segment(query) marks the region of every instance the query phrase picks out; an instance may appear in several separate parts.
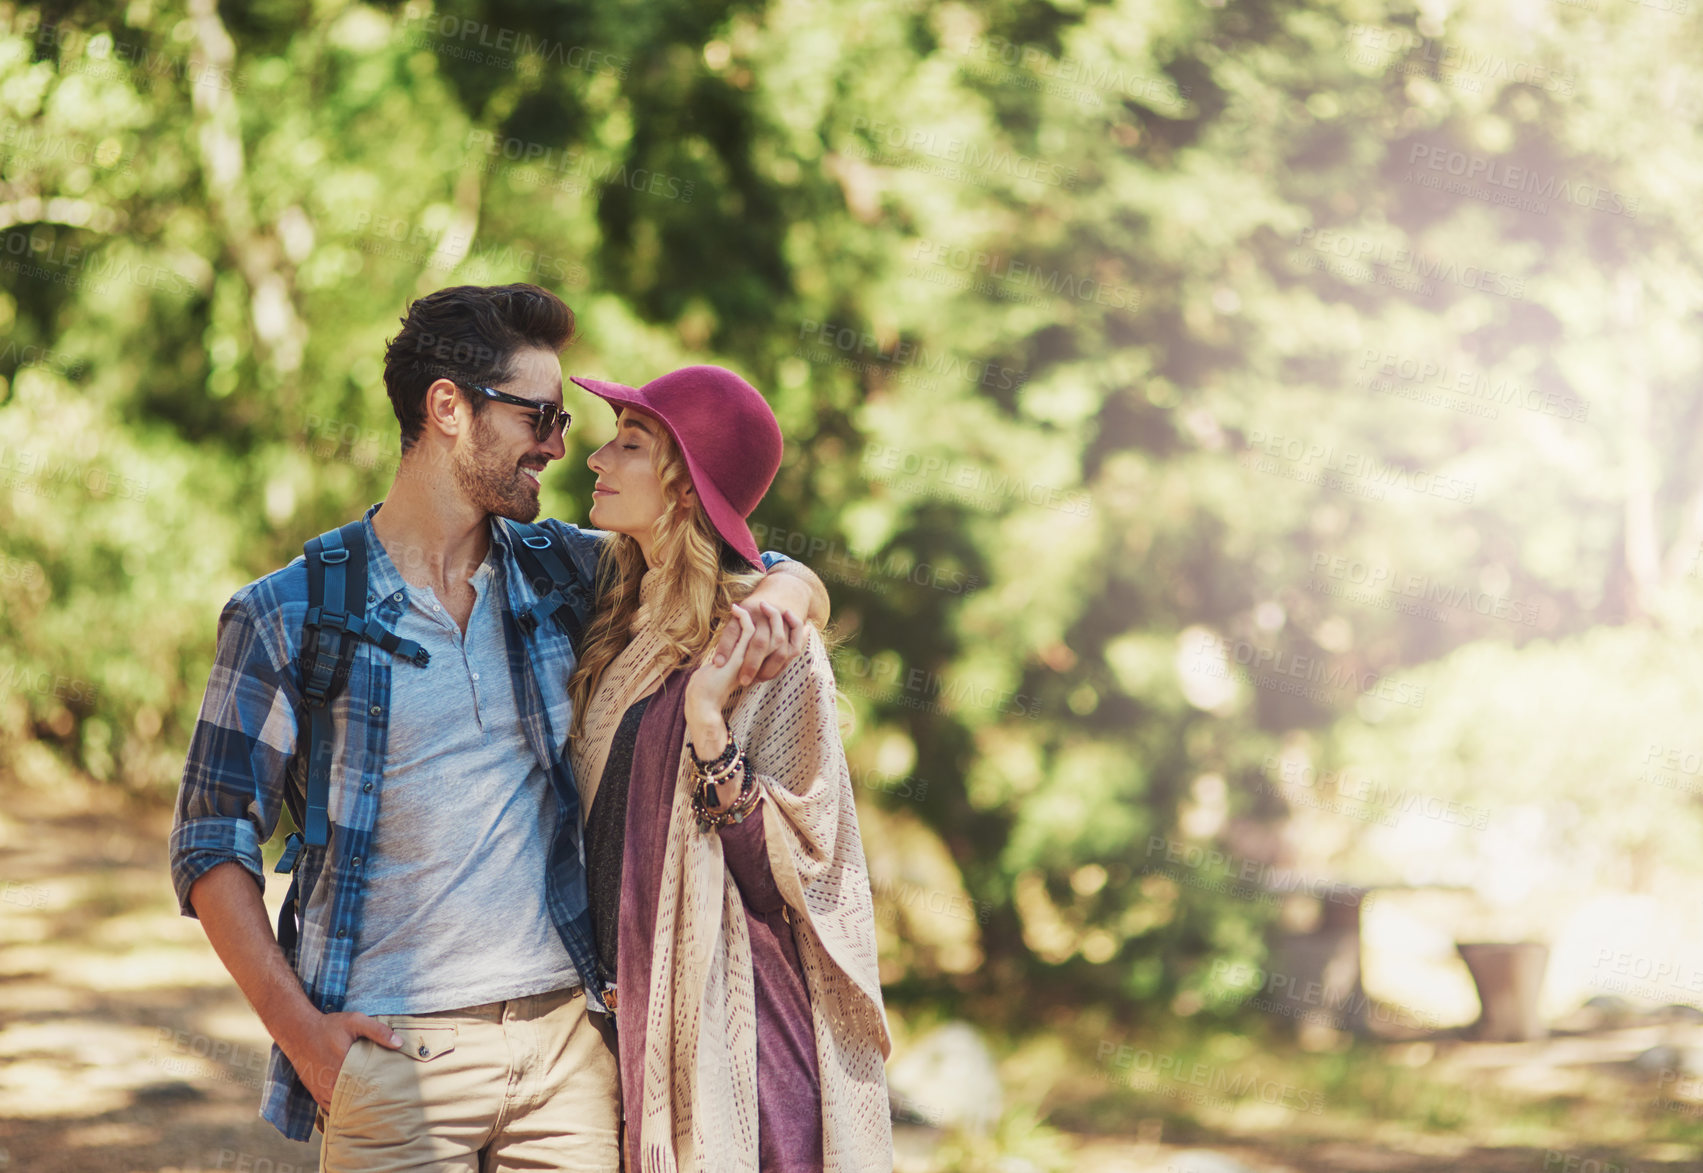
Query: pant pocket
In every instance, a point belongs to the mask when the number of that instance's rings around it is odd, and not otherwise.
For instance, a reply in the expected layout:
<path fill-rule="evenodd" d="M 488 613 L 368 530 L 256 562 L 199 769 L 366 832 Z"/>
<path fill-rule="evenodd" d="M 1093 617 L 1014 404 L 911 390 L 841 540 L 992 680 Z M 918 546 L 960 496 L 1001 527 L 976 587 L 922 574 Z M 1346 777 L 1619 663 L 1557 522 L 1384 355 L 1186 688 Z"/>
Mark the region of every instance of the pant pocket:
<path fill-rule="evenodd" d="M 370 1051 L 378 1045 L 363 1037 L 357 1037 L 352 1043 L 344 1058 L 335 1081 L 329 1108 L 325 1111 L 325 1125 L 327 1130 L 338 1116 L 341 1108 L 348 1097 L 352 1084 L 359 1080 L 370 1058 Z"/>
<path fill-rule="evenodd" d="M 419 1023 L 402 1019 L 388 1023 L 401 1041 L 400 1053 L 417 1062 L 428 1063 L 454 1051 L 459 1031 L 457 1024 Z"/>

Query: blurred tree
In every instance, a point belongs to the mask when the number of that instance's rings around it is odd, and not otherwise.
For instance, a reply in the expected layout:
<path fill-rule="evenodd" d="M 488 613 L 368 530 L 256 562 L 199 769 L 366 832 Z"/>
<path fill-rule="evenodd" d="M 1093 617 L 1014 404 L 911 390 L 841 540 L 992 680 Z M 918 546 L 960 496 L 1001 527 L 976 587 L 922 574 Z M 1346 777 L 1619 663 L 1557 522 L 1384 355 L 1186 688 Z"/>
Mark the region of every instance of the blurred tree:
<path fill-rule="evenodd" d="M 1629 623 L 1680 636 L 1694 629 L 1703 490 L 1685 450 L 1698 433 L 1695 238 L 1672 162 L 1702 105 L 1694 29 L 1655 7 L 1207 4 L 764 4 L 321 3 L 140 0 L 123 8 L 0 6 L 0 474 L 0 718 L 7 769 L 45 778 L 51 749 L 103 779 L 153 797 L 170 791 L 228 592 L 383 493 L 396 457 L 380 351 L 409 297 L 450 283 L 534 280 L 568 297 L 584 324 L 568 370 L 636 382 L 691 360 L 736 366 L 772 396 L 789 455 L 758 527 L 828 577 L 845 639 L 837 663 L 859 720 L 849 745 L 873 826 L 899 844 L 887 899 L 911 919 L 917 891 L 966 899 L 978 940 L 905 962 L 919 987 L 1201 1003 L 1213 959 L 1256 957 L 1268 906 L 1191 859 L 1329 867 L 1283 839 L 1286 801 L 1266 762 L 1301 745 L 1323 767 L 1327 732 L 1392 761 L 1413 729 L 1471 720 L 1475 685 L 1451 679 L 1451 716 L 1421 667 L 1468 647 L 1520 680 L 1553 662 L 1527 644 Z M 586 400 L 546 507 L 578 518 L 607 416 Z M 964 885 L 923 866 L 932 843 Z"/>

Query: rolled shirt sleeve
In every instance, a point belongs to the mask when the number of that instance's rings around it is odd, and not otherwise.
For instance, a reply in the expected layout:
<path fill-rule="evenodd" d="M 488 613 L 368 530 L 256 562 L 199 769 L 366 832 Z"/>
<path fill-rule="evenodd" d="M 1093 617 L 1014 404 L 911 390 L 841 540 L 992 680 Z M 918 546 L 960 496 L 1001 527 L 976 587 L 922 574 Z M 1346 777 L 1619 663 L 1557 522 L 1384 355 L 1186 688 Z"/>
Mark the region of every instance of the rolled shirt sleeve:
<path fill-rule="evenodd" d="M 183 915 L 196 916 L 188 895 L 195 882 L 210 869 L 226 861 L 241 863 L 265 891 L 261 845 L 271 837 L 282 811 L 288 766 L 295 751 L 299 697 L 294 674 L 288 670 L 251 611 L 247 592 L 238 592 L 221 614 L 215 659 L 191 743 L 178 796 L 170 842 L 172 880 Z"/>

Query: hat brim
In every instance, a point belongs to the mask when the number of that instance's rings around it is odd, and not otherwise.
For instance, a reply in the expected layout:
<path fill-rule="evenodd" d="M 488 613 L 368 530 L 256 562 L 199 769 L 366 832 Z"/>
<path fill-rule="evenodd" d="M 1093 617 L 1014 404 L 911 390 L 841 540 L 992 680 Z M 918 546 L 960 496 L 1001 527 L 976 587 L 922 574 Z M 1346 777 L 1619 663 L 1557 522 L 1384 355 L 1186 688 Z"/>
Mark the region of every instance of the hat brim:
<path fill-rule="evenodd" d="M 715 486 L 693 458 L 691 447 L 684 442 L 667 416 L 650 403 L 642 389 L 607 381 L 570 376 L 570 381 L 607 402 L 618 412 L 621 407 L 630 407 L 641 411 L 661 422 L 685 460 L 692 483 L 713 525 L 722 538 L 754 567 L 762 567 L 760 552 L 746 520 Z"/>

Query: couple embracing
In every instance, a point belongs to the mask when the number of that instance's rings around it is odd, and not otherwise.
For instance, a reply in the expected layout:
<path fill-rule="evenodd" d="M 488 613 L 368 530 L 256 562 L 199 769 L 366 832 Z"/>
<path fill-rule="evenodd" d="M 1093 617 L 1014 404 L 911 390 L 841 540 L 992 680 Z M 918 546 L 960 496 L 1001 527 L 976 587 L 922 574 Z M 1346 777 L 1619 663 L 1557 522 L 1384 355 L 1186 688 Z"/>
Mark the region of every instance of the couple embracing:
<path fill-rule="evenodd" d="M 293 1140 L 322 1130 L 324 1170 L 873 1170 L 893 1167 L 883 1062 L 889 1046 L 877 970 L 870 888 L 835 709 L 835 680 L 816 625 L 827 620 L 827 594 L 808 568 L 756 548 L 747 520 L 779 471 L 783 438 L 763 396 L 730 370 L 692 366 L 638 386 L 574 379 L 615 409 L 615 435 L 589 458 L 598 479 L 586 529 L 539 515 L 539 473 L 565 453 L 560 354 L 575 332 L 571 309 L 536 285 L 447 288 L 413 302 L 385 356 L 385 384 L 401 429 L 402 459 L 390 494 L 362 518 L 309 543 L 305 556 L 241 589 L 223 609 L 213 669 L 188 755 L 170 844 L 174 886 L 275 1041 L 261 1114 Z M 275 936 L 265 907 L 262 850 L 287 808 L 296 826 L 277 869 L 294 873 Z"/>

